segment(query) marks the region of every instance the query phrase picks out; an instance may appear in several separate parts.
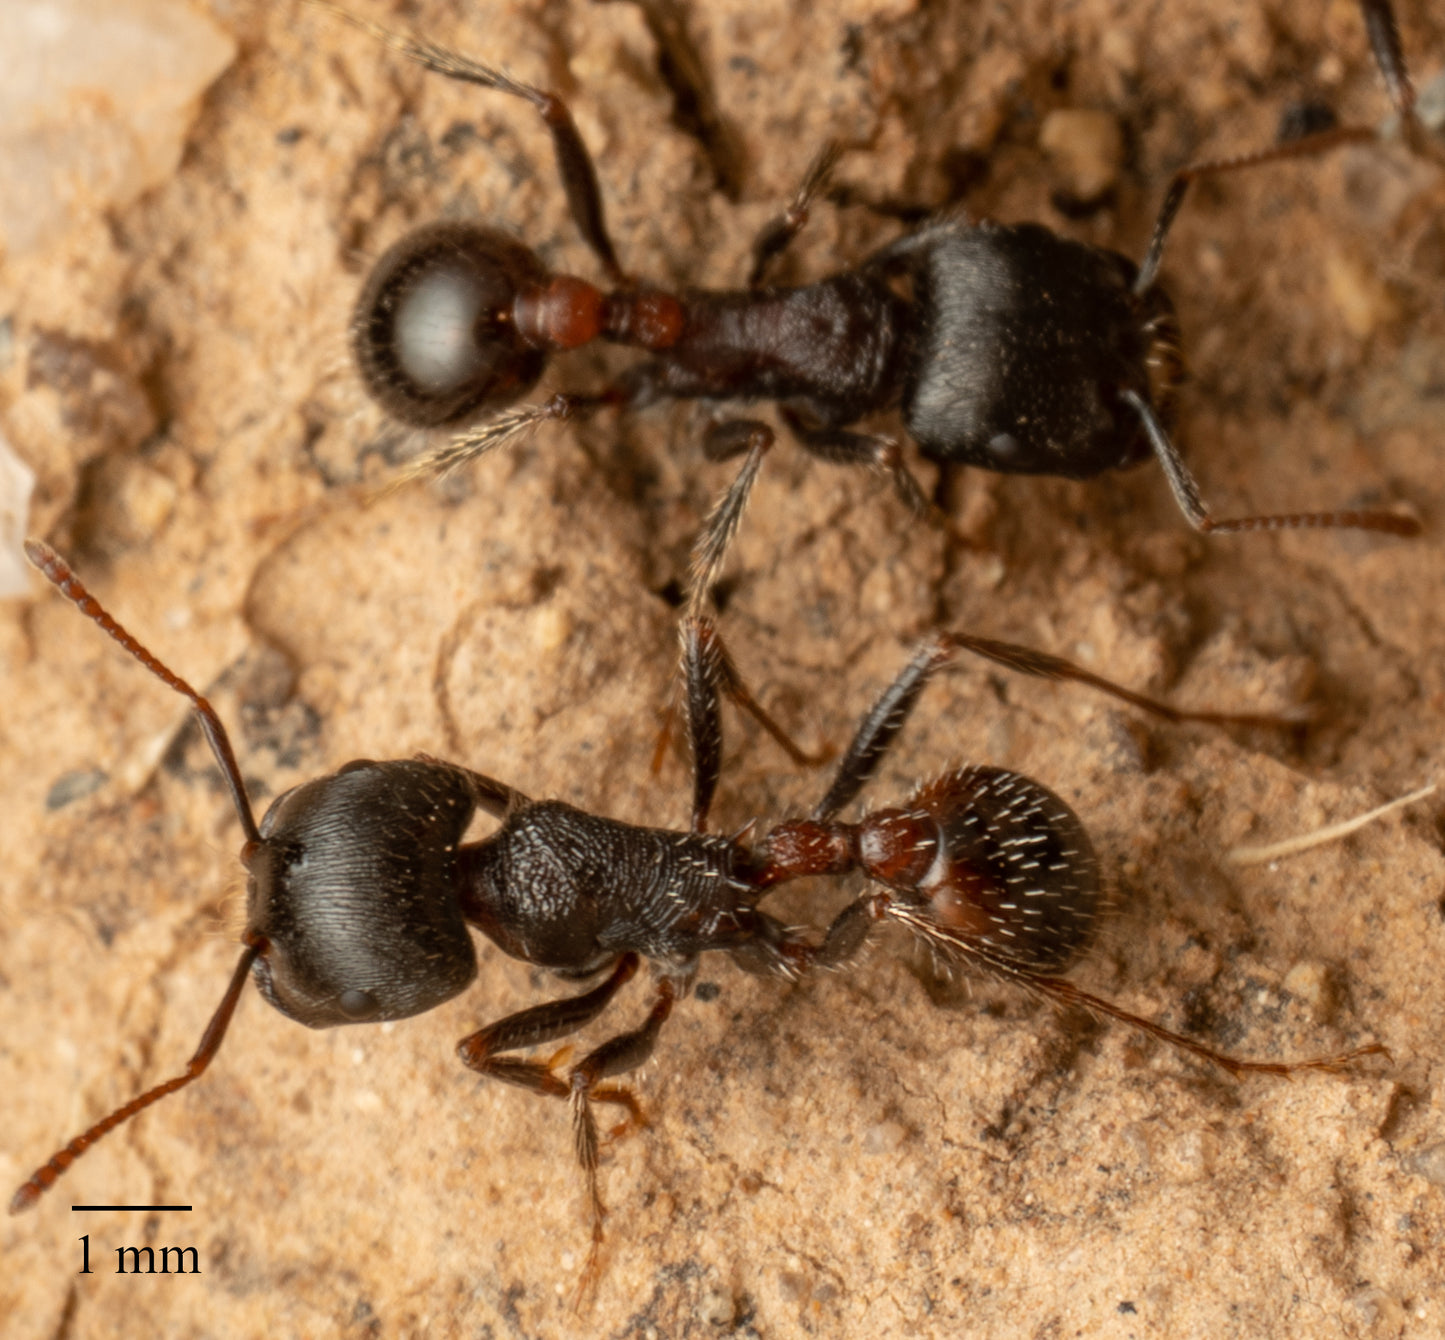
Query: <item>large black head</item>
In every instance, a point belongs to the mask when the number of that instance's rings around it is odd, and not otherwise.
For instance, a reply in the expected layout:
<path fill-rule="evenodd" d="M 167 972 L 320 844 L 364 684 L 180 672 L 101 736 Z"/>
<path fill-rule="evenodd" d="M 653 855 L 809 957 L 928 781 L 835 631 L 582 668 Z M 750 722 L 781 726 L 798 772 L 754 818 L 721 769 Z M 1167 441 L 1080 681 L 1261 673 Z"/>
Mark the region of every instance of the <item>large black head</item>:
<path fill-rule="evenodd" d="M 1137 412 L 1120 397 L 1127 390 L 1141 396 L 1166 419 L 1178 373 L 1172 312 L 1166 297 L 1155 288 L 1141 298 L 1132 292 L 1137 269 L 1126 257 L 1061 238 L 1037 224 L 1006 226 L 948 220 L 889 247 L 889 257 L 904 261 L 914 284 L 920 327 L 914 365 L 904 396 L 904 414 L 910 431 L 925 456 L 1010 473 L 1036 473 L 1083 479 L 1146 459 L 1151 451 Z"/>
<path fill-rule="evenodd" d="M 476 974 L 475 950 L 460 909 L 456 888 L 457 850 L 476 805 L 465 775 L 442 764 L 417 761 L 356 761 L 334 774 L 296 787 L 273 802 L 260 824 L 260 842 L 248 855 L 248 931 L 266 941 L 252 971 L 261 994 L 282 1013 L 312 1028 L 396 1019 L 427 1011 L 461 991 Z"/>
<path fill-rule="evenodd" d="M 393 417 L 421 428 L 456 423 L 482 409 L 504 407 L 529 390 L 541 375 L 547 354 L 522 340 L 513 321 L 513 305 L 520 291 L 545 283 L 547 273 L 530 250 L 496 230 L 469 223 L 439 222 L 418 228 L 395 243 L 376 263 L 358 299 L 351 327 L 353 352 L 368 393 Z"/>
<path fill-rule="evenodd" d="M 477 805 L 502 814 L 518 797 L 501 783 L 433 761 L 360 762 L 280 796 L 257 827 L 227 732 L 211 704 L 120 625 L 88 591 L 66 562 L 45 544 L 29 540 L 25 553 L 48 580 L 143 666 L 191 702 L 231 795 L 245 839 L 240 856 L 250 875 L 245 944 L 223 998 L 185 1070 L 125 1103 L 64 1145 L 19 1188 L 11 1202 L 12 1214 L 31 1206 L 81 1154 L 132 1117 L 199 1078 L 224 1040 L 249 973 L 269 1002 L 287 1015 L 313 1027 L 405 1017 L 431 1008 L 460 991 L 476 973 L 475 952 L 462 915 L 456 882 L 458 846 Z"/>

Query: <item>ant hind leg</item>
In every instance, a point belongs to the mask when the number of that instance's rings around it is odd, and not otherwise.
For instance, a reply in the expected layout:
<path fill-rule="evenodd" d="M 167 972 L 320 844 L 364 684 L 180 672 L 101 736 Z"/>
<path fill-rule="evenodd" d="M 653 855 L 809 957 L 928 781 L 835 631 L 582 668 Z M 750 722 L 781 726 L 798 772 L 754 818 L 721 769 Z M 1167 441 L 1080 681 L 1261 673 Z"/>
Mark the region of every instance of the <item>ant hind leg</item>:
<path fill-rule="evenodd" d="M 767 273 L 773 261 L 783 254 L 807 224 L 814 200 L 827 185 L 832 172 L 843 150 L 838 141 L 828 139 L 810 164 L 795 196 L 783 213 L 765 225 L 754 241 L 747 287 L 755 290 L 764 286 Z"/>
<path fill-rule="evenodd" d="M 711 620 L 689 613 L 681 626 L 683 686 L 688 735 L 694 765 L 694 795 L 691 832 L 705 832 L 710 807 L 720 774 L 722 739 L 719 693 L 726 693 L 736 705 L 753 717 L 799 766 L 815 765 L 824 759 L 801 749 L 753 696 L 732 661 L 722 640 Z"/>
<path fill-rule="evenodd" d="M 650 1058 L 660 1029 L 686 988 L 685 981 L 666 976 L 657 981 L 655 1002 L 646 1021 L 635 1030 L 615 1036 L 592 1050 L 562 1077 L 550 1063 L 505 1056 L 499 1053 L 537 1046 L 573 1033 L 597 1018 L 640 967 L 638 954 L 626 953 L 600 985 L 581 995 L 546 1003 L 518 1012 L 467 1037 L 457 1047 L 462 1062 L 478 1073 L 568 1102 L 572 1117 L 574 1149 L 586 1183 L 591 1239 L 587 1261 L 579 1285 L 579 1300 L 591 1292 L 598 1278 L 605 1213 L 598 1172 L 601 1139 L 592 1106 L 597 1101 L 625 1107 L 628 1116 L 610 1134 L 614 1138 L 644 1123 L 641 1107 L 629 1089 L 601 1081 L 641 1066 Z"/>
<path fill-rule="evenodd" d="M 501 71 L 421 37 L 389 30 L 326 0 L 310 1 L 366 32 L 386 46 L 429 71 L 457 80 L 501 92 L 529 103 L 540 116 L 552 136 L 556 164 L 575 224 L 614 285 L 623 286 L 628 280 L 618 260 L 607 227 L 595 165 L 565 102 L 557 95 L 515 79 Z"/>

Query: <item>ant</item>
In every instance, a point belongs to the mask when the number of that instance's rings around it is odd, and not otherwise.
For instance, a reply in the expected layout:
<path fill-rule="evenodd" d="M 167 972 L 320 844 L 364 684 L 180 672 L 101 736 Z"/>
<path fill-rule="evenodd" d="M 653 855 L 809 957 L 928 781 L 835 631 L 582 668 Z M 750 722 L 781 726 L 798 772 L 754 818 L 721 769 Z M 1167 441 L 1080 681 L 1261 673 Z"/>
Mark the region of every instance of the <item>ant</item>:
<path fill-rule="evenodd" d="M 354 355 L 368 393 L 397 420 L 420 427 L 455 426 L 481 414 L 481 420 L 410 464 L 406 477 L 445 473 L 542 423 L 609 406 L 640 407 L 662 399 L 773 400 L 798 443 L 825 461 L 873 466 L 887 474 L 912 512 L 940 521 L 893 438 L 850 427 L 868 415 L 897 410 L 924 458 L 940 464 L 1083 480 L 1156 457 L 1185 518 L 1198 532 L 1234 532 L 1291 527 L 1346 527 L 1413 536 L 1421 529 L 1415 517 L 1390 510 L 1344 510 L 1215 518 L 1169 432 L 1183 370 L 1173 304 L 1157 281 L 1166 239 L 1191 184 L 1201 178 L 1315 154 L 1377 137 L 1366 127 L 1334 128 L 1249 154 L 1195 162 L 1173 174 L 1142 262 L 1059 236 L 1041 224 L 975 223 L 956 213 L 939 214 L 846 269 L 797 288 L 769 284 L 769 269 L 802 230 L 842 150 L 826 144 L 786 211 L 757 235 L 744 288 L 668 293 L 626 273 L 607 229 L 595 166 L 563 99 L 419 37 L 399 35 L 316 0 L 428 70 L 529 102 L 549 129 L 572 218 L 610 287 L 548 270 L 529 248 L 491 225 L 438 221 L 413 230 L 380 256 L 362 288 L 350 329 Z M 652 356 L 598 392 L 556 394 L 543 404 L 514 405 L 537 383 L 553 355 L 599 340 L 644 349 Z M 1419 118 L 1389 0 L 1360 0 L 1371 46 L 1412 150 L 1445 163 Z M 742 471 L 756 473 L 756 423 L 732 420 L 714 425 L 703 443 L 706 457 L 722 461 L 752 451 Z"/>
<path fill-rule="evenodd" d="M 880 921 L 897 921 L 947 959 L 968 961 L 1059 1004 L 1113 1018 L 1237 1075 L 1340 1070 L 1362 1057 L 1386 1054 L 1380 1043 L 1296 1062 L 1243 1060 L 1163 1027 L 1081 989 L 1062 976 L 1089 948 L 1106 899 L 1101 865 L 1082 822 L 1057 795 L 1028 777 L 994 766 L 955 767 L 918 788 L 901 806 L 879 809 L 852 823 L 838 819 L 877 771 L 931 679 L 964 651 L 1032 675 L 1083 683 L 1174 721 L 1278 726 L 1279 718 L 1182 711 L 1136 694 L 1063 660 L 1007 643 L 940 631 L 928 637 L 864 717 L 809 817 L 778 822 L 755 841 L 706 831 L 721 767 L 721 696 L 732 692 L 736 673 L 710 621 L 684 621 L 682 663 L 693 772 L 691 824 L 686 832 L 643 827 L 588 813 L 558 800 L 538 800 L 466 767 L 427 756 L 389 761 L 358 760 L 280 795 L 257 825 L 226 730 L 208 701 L 155 657 L 108 613 L 52 548 L 31 540 L 26 553 L 49 581 L 148 670 L 190 701 L 227 784 L 244 834 L 240 858 L 249 878 L 243 948 L 222 1000 L 184 1071 L 120 1106 L 60 1149 L 15 1192 L 10 1212 L 27 1210 L 90 1146 L 138 1113 L 201 1076 L 220 1048 L 248 976 L 272 1007 L 312 1028 L 400 1019 L 429 1010 L 461 992 L 478 973 L 472 926 L 513 957 L 569 978 L 602 977 L 584 993 L 530 1007 L 472 1033 L 457 1045 L 461 1062 L 480 1074 L 567 1102 L 586 1188 L 591 1241 L 581 1292 L 598 1279 L 605 1216 L 598 1171 L 601 1140 L 594 1104 L 625 1109 L 616 1137 L 644 1120 L 636 1097 L 613 1079 L 646 1063 L 673 1009 L 689 992 L 702 953 L 723 951 L 745 970 L 790 979 L 849 964 Z M 774 888 L 801 877 L 858 873 L 870 882 L 816 937 L 786 926 L 758 906 Z M 570 1036 L 600 1017 L 645 960 L 653 967 L 652 1003 L 644 1023 L 605 1040 L 571 1065 L 511 1055 Z M 501 821 L 491 836 L 466 844 L 462 839 L 477 809 Z"/>

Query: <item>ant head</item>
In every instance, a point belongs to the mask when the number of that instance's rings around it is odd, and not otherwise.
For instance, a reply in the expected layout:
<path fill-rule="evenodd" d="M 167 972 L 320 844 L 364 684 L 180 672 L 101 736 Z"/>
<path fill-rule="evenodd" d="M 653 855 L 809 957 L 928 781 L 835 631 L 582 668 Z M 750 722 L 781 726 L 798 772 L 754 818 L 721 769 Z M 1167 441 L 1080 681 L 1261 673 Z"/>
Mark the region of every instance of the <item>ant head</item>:
<path fill-rule="evenodd" d="M 18 1189 L 9 1205 L 13 1214 L 30 1207 L 80 1155 L 111 1131 L 202 1075 L 223 1041 L 249 974 L 267 1000 L 284 1014 L 312 1027 L 401 1018 L 429 1009 L 463 990 L 476 973 L 475 953 L 456 892 L 458 846 L 477 805 L 499 814 L 516 800 L 513 792 L 490 779 L 432 759 L 350 763 L 335 774 L 295 788 L 278 798 L 257 826 L 226 730 L 208 700 L 159 660 L 107 612 L 59 555 L 38 540 L 24 546 L 30 560 L 74 605 L 160 680 L 192 703 L 232 797 L 246 839 L 240 856 L 249 874 L 248 924 L 229 986 L 186 1070 L 122 1105 L 61 1148 Z"/>
<path fill-rule="evenodd" d="M 532 388 L 544 369 L 547 353 L 521 338 L 512 311 L 519 293 L 545 284 L 548 274 L 531 250 L 495 230 L 469 223 L 439 222 L 416 229 L 389 248 L 375 265 L 359 297 L 351 327 L 353 350 L 369 394 L 392 416 L 413 426 L 430 427 L 457 422 L 479 410 L 501 408 Z"/>
<path fill-rule="evenodd" d="M 464 774 L 441 764 L 409 760 L 382 762 L 359 760 L 330 775 L 293 788 L 274 801 L 260 823 L 260 840 L 243 855 L 249 875 L 247 933 L 266 942 L 252 970 L 262 997 L 288 1017 L 315 1028 L 403 1018 L 429 1010 L 461 991 L 476 974 L 475 951 L 455 894 L 455 855 L 476 804 Z"/>

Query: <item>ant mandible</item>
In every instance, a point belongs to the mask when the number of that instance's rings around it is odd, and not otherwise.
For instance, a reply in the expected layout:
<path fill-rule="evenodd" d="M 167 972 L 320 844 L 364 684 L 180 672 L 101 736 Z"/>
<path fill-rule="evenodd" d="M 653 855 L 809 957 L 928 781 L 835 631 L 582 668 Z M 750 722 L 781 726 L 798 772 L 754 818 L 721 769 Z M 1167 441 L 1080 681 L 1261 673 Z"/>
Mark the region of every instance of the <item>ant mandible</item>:
<path fill-rule="evenodd" d="M 400 1019 L 432 1009 L 461 992 L 477 974 L 472 926 L 512 957 L 573 977 L 606 974 L 585 993 L 524 1009 L 461 1040 L 461 1062 L 480 1073 L 569 1103 L 592 1235 L 582 1290 L 598 1278 L 605 1215 L 598 1174 L 600 1135 L 593 1104 L 617 1104 L 628 1114 L 617 1133 L 642 1120 L 635 1096 L 610 1080 L 645 1063 L 674 1007 L 690 990 L 700 954 L 724 950 L 744 969 L 791 978 L 849 963 L 880 920 L 900 922 L 943 956 L 975 963 L 1058 1003 L 1111 1017 L 1238 1075 L 1338 1069 L 1385 1049 L 1376 1043 L 1297 1063 L 1242 1060 L 1155 1024 L 1061 977 L 1089 948 L 1102 908 L 1101 866 L 1083 824 L 1062 800 L 1035 780 L 997 767 L 956 767 L 922 786 L 900 807 L 878 809 L 854 824 L 837 819 L 875 773 L 932 677 L 964 651 L 1026 673 L 1081 682 L 1170 719 L 1278 726 L 1279 718 L 1183 711 L 1138 695 L 1060 659 L 1010 644 L 941 631 L 928 637 L 864 718 L 810 817 L 779 822 L 755 842 L 706 832 L 721 765 L 721 696 L 735 689 L 736 676 L 713 625 L 692 617 L 682 625 L 686 712 L 694 762 L 691 824 L 687 832 L 648 828 L 594 815 L 557 800 L 538 801 L 469 768 L 426 756 L 382 762 L 359 760 L 280 795 L 256 824 L 227 732 L 209 702 L 114 620 L 52 549 L 32 540 L 26 553 L 47 579 L 141 664 L 191 702 L 230 792 L 244 835 L 240 858 L 248 876 L 244 947 L 223 998 L 185 1070 L 124 1104 L 60 1149 L 14 1193 L 10 1212 L 26 1210 L 98 1139 L 204 1073 L 221 1045 L 249 974 L 271 1006 L 312 1028 Z M 601 1015 L 646 958 L 654 969 L 653 1002 L 644 1023 L 608 1039 L 566 1068 L 509 1054 L 571 1036 Z M 816 939 L 784 925 L 757 906 L 775 887 L 802 877 L 858 873 L 871 882 Z M 471 844 L 461 840 L 478 808 L 501 821 L 494 834 Z"/>
<path fill-rule="evenodd" d="M 607 277 L 607 292 L 578 277 L 550 272 L 529 248 L 491 226 L 436 222 L 405 235 L 378 260 L 363 287 L 352 323 L 353 351 L 368 393 L 390 414 L 408 424 L 433 428 L 483 418 L 407 467 L 408 477 L 444 472 L 498 447 L 545 420 L 665 399 L 774 400 L 795 439 L 820 458 L 881 468 L 916 513 L 934 514 L 895 440 L 849 427 L 867 415 L 897 410 L 925 458 L 997 471 L 1085 479 L 1157 457 L 1186 520 L 1199 532 L 1232 532 L 1289 527 L 1348 527 L 1411 536 L 1421 529 L 1415 517 L 1387 510 L 1346 510 L 1213 518 L 1168 429 L 1182 374 L 1174 307 L 1157 281 L 1165 240 L 1192 181 L 1377 138 L 1369 127 L 1339 128 L 1249 154 L 1194 163 L 1173 176 L 1142 262 L 1056 235 L 1043 225 L 979 223 L 948 213 L 880 248 L 858 265 L 798 288 L 769 285 L 768 269 L 801 231 L 840 151 L 835 143 L 824 148 L 788 209 L 756 238 L 745 288 L 667 293 L 624 272 L 607 228 L 594 164 L 563 99 L 421 38 L 398 35 L 317 0 L 428 70 L 519 98 L 533 105 L 550 131 L 572 218 Z M 513 405 L 536 384 L 553 355 L 599 339 L 646 350 L 653 356 L 598 393 L 555 395 L 544 404 Z M 1389 0 L 1360 0 L 1372 48 L 1412 149 L 1445 162 L 1419 118 Z M 757 446 L 752 422 L 716 424 L 703 444 L 709 459 L 728 459 Z"/>

